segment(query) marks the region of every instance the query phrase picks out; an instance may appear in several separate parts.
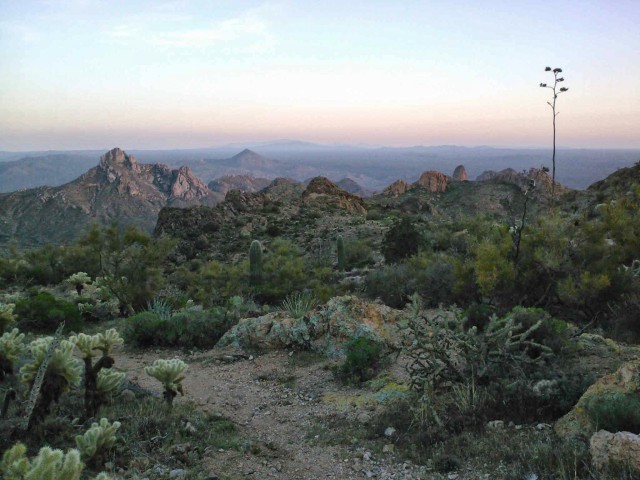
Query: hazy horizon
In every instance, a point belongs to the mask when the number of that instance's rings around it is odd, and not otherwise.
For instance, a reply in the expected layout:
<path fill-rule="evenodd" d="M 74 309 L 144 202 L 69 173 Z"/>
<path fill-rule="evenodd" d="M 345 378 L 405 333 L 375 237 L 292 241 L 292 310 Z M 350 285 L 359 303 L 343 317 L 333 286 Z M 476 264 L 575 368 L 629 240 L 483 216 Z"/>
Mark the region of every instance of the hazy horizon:
<path fill-rule="evenodd" d="M 558 144 L 564 148 L 615 149 L 640 149 L 637 127 L 640 123 L 640 64 L 636 47 L 640 44 L 640 3 L 632 1 L 492 2 L 490 8 L 473 1 L 448 2 L 412 0 L 391 4 L 387 2 L 233 1 L 167 0 L 163 1 L 39 0 L 16 2 L 0 0 L 0 151 L 104 149 L 119 146 L 130 149 L 214 148 L 232 143 L 252 143 L 290 138 L 323 144 L 339 143 L 389 146 L 448 145 L 508 148 L 550 148 L 552 135 L 549 90 L 539 88 L 539 83 L 552 81 L 544 66 L 563 68 L 569 92 L 559 97 Z"/>

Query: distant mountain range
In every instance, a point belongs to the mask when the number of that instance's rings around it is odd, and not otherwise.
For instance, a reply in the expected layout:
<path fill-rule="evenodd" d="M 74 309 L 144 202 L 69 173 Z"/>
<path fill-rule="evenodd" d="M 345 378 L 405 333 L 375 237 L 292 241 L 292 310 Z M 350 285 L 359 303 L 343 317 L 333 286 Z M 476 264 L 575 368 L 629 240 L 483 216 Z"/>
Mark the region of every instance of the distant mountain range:
<path fill-rule="evenodd" d="M 427 170 L 437 170 L 450 175 L 458 164 L 464 164 L 470 180 L 488 170 L 497 171 L 511 168 L 518 172 L 533 167 L 550 166 L 550 151 L 543 149 L 527 149 L 447 146 L 381 147 L 369 147 L 342 145 L 322 145 L 291 140 L 231 145 L 212 148 L 173 150 L 130 150 L 143 163 L 162 163 L 174 167 L 185 165 L 190 167 L 206 184 L 223 176 L 247 175 L 269 179 L 286 176 L 301 182 L 316 176 L 324 176 L 336 183 L 344 178 L 350 178 L 369 191 L 380 191 L 397 179 L 411 181 Z M 93 166 L 100 153 L 93 151 L 77 151 L 69 152 L 51 151 L 26 153 L 0 152 L 0 193 L 46 185 L 55 186 L 69 182 Z M 640 150 L 590 149 L 560 149 L 558 153 L 557 180 L 572 188 L 582 189 L 620 168 L 631 166 L 640 159 Z"/>
<path fill-rule="evenodd" d="M 176 169 L 166 165 L 138 163 L 135 156 L 116 148 L 99 157 L 99 163 L 74 180 L 57 187 L 41 187 L 0 194 L 0 246 L 14 241 L 22 247 L 35 246 L 47 243 L 67 243 L 76 239 L 94 223 L 106 225 L 116 221 L 123 225 L 132 224 L 148 232 L 158 229 L 157 216 L 166 206 L 171 210 L 170 218 L 184 218 L 178 210 L 193 206 L 216 207 L 216 225 L 221 228 L 223 219 L 242 211 L 251 211 L 255 205 L 266 211 L 295 208 L 366 213 L 368 208 L 397 208 L 405 212 L 419 214 L 470 214 L 482 212 L 502 216 L 508 215 L 520 197 L 529 177 L 536 178 L 535 195 L 543 199 L 551 192 L 551 178 L 541 169 L 530 169 L 527 176 L 514 169 L 488 170 L 478 175 L 477 181 L 470 181 L 466 166 L 458 164 L 451 175 L 432 169 L 420 171 L 409 182 L 392 174 L 394 170 L 388 167 L 386 175 L 393 179 L 377 194 L 358 183 L 363 174 L 355 178 L 345 177 L 336 182 L 318 174 L 319 167 L 292 163 L 268 158 L 247 149 L 225 160 L 194 160 Z M 614 185 L 626 187 L 637 175 L 638 163 L 611 176 L 616 182 L 599 182 L 593 187 L 600 191 Z M 221 174 L 207 186 L 193 171 Z M 178 229 L 178 224 L 168 227 L 165 215 L 161 231 Z M 49 154 L 44 160 L 55 163 L 61 154 Z M 256 224 L 264 225 L 265 219 L 256 211 Z M 591 191 L 574 192 L 587 199 Z M 33 168 L 32 160 L 23 160 L 25 166 Z M 562 195 L 567 188 L 560 186 L 555 189 Z M 81 154 L 74 154 L 80 164 L 84 161 Z M 3 165 L 13 165 L 15 161 L 8 161 Z"/>

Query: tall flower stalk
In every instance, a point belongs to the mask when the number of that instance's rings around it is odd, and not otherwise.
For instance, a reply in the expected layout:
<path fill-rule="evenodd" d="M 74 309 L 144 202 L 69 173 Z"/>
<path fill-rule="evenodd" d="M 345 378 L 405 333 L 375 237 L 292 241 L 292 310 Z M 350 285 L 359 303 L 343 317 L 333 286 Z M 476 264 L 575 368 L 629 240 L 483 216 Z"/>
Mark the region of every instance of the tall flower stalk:
<path fill-rule="evenodd" d="M 552 90 L 553 94 L 552 100 L 546 103 L 551 107 L 553 115 L 553 142 L 552 165 L 552 202 L 555 203 L 555 189 L 556 181 L 555 183 L 556 167 L 556 118 L 559 113 L 556 109 L 556 103 L 559 95 L 569 90 L 567 87 L 559 87 L 560 83 L 564 82 L 564 78 L 559 75 L 563 72 L 561 68 L 552 68 L 547 66 L 544 72 L 552 72 L 554 76 L 554 81 L 553 85 L 545 83 L 540 83 L 540 88 L 547 88 Z"/>

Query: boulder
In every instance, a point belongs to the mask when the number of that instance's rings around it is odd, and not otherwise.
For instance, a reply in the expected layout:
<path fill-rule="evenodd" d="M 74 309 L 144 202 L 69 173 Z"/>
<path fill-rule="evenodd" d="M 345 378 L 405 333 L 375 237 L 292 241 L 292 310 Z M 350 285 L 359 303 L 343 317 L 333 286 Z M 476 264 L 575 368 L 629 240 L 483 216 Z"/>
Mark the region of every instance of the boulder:
<path fill-rule="evenodd" d="M 601 470 L 611 467 L 616 468 L 622 468 L 630 471 L 634 473 L 640 473 L 640 436 L 629 432 L 622 432 L 612 433 L 605 430 L 600 430 L 591 437 L 590 442 L 590 451 L 592 459 L 592 463 L 596 469 Z"/>
<path fill-rule="evenodd" d="M 243 319 L 220 339 L 215 348 L 231 346 L 242 349 L 257 350 L 268 350 L 296 348 L 307 349 L 330 355 L 343 355 L 346 343 L 355 338 L 364 337 L 381 342 L 389 348 L 399 348 L 402 337 L 399 324 L 402 318 L 402 312 L 381 304 L 366 302 L 354 296 L 333 297 L 326 305 L 317 308 L 305 316 L 296 319 L 291 317 L 285 312 L 275 312 L 255 318 Z"/>
<path fill-rule="evenodd" d="M 394 182 L 383 190 L 382 195 L 396 197 L 403 194 L 407 192 L 411 187 L 405 180 L 399 179 Z"/>
<path fill-rule="evenodd" d="M 465 167 L 462 165 L 458 165 L 455 169 L 453 173 L 453 179 L 457 181 L 466 181 L 468 180 L 468 176 Z"/>
<path fill-rule="evenodd" d="M 420 177 L 413 185 L 415 187 L 424 189 L 432 193 L 440 193 L 445 192 L 451 177 L 437 171 L 425 171 Z"/>
<path fill-rule="evenodd" d="M 588 440 L 597 428 L 588 413 L 587 406 L 599 397 L 603 398 L 618 394 L 627 394 L 640 395 L 640 359 L 636 359 L 622 365 L 615 373 L 603 376 L 587 389 L 572 410 L 556 422 L 554 428 L 559 437 L 565 440 Z"/>

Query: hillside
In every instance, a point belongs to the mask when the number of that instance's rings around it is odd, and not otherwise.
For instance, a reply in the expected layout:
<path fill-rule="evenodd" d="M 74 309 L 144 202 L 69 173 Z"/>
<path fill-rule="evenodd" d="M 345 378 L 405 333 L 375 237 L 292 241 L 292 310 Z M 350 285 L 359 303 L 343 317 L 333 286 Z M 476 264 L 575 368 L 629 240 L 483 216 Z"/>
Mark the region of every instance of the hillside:
<path fill-rule="evenodd" d="M 175 169 L 159 164 L 138 164 L 135 158 L 116 147 L 101 157 L 98 165 L 70 183 L 57 187 L 43 187 L 0 195 L 0 245 L 14 241 L 23 247 L 52 243 L 65 243 L 76 239 L 94 223 L 107 224 L 116 221 L 122 224 L 133 224 L 145 231 L 153 230 L 158 213 L 163 206 L 183 207 L 202 204 L 214 205 L 218 200 L 200 180 L 186 167 Z"/>

